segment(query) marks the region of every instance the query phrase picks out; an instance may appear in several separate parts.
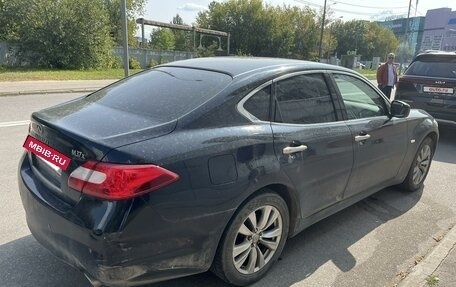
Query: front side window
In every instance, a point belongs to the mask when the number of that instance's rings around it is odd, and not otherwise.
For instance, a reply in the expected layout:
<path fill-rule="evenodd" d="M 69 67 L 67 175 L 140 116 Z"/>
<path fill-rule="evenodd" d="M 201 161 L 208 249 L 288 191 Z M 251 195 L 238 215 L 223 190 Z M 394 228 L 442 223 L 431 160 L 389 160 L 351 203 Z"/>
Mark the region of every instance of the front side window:
<path fill-rule="evenodd" d="M 328 87 L 322 74 L 305 74 L 288 78 L 277 82 L 275 86 L 275 100 L 276 104 L 274 121 L 295 124 L 305 124 L 322 123 L 336 121 L 335 111 Z"/>
<path fill-rule="evenodd" d="M 351 76 L 339 74 L 335 74 L 334 77 L 344 103 L 347 113 L 348 119 L 356 119 L 373 117 L 387 115 L 387 112 L 383 98 L 371 87 L 366 83 L 359 79 Z"/>

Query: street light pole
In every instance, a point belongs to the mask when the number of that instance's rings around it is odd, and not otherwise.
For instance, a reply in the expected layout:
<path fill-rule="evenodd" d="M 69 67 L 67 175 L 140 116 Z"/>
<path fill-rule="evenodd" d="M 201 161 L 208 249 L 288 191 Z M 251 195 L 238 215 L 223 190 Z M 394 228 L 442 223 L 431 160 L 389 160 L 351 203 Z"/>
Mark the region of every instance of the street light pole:
<path fill-rule="evenodd" d="M 406 22 L 405 38 L 406 44 L 407 42 L 407 48 L 408 46 L 408 37 L 409 21 L 410 15 L 411 5 L 411 1 L 413 0 L 410 0 L 409 3 L 408 12 Z"/>
<path fill-rule="evenodd" d="M 327 0 L 324 1 L 324 6 L 322 18 L 321 30 L 320 37 L 319 48 L 318 61 L 322 60 L 321 59 L 322 51 L 322 45 L 324 29 L 325 22 L 326 10 Z"/>
<path fill-rule="evenodd" d="M 128 35 L 127 26 L 126 5 L 126 0 L 122 0 L 121 3 L 121 10 L 122 26 L 123 46 L 123 61 L 124 71 L 125 77 L 128 77 L 129 73 L 129 63 L 128 42 Z"/>

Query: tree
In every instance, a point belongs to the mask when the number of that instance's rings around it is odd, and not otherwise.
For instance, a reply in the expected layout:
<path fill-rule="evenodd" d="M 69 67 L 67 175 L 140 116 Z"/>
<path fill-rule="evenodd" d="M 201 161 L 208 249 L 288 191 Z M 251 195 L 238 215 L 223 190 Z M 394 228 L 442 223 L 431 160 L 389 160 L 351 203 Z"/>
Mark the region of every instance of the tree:
<path fill-rule="evenodd" d="M 396 61 L 401 63 L 410 62 L 413 56 L 413 51 L 411 45 L 406 41 L 399 43 L 396 55 Z"/>
<path fill-rule="evenodd" d="M 154 29 L 151 34 L 151 44 L 154 49 L 165 50 L 165 51 L 174 50 L 175 48 L 175 38 L 174 34 L 170 29 L 166 28 L 157 28 L 159 29 Z"/>
<path fill-rule="evenodd" d="M 21 15 L 21 12 L 26 8 L 20 5 L 20 1 L 16 1 L 0 0 L 0 40 L 7 40 L 14 39 L 17 32 L 17 23 L 14 19 L 15 15 Z"/>
<path fill-rule="evenodd" d="M 48 0 L 37 0 L 31 2 L 27 0 L 15 0 L 14 4 L 8 5 L 1 12 L 0 18 L 9 17 L 17 13 L 15 17 L 9 18 L 11 31 L 2 34 L 5 39 L 16 44 L 18 48 L 18 56 L 24 61 L 36 66 L 42 66 L 58 68 L 95 68 L 106 66 L 109 61 L 110 50 L 112 46 L 108 30 L 108 21 L 104 8 L 100 2 L 88 0 L 62 0 L 58 1 Z"/>
<path fill-rule="evenodd" d="M 0 40 L 6 40 L 16 44 L 20 58 L 33 65 L 61 68 L 96 68 L 109 65 L 112 60 L 110 55 L 113 43 L 122 44 L 121 27 L 120 0 L 36 0 L 32 1 L 22 0 L 0 0 Z M 144 11 L 145 0 L 127 0 L 127 15 L 129 23 L 129 43 L 134 47 L 137 43 L 135 36 L 136 25 L 135 15 Z"/>
<path fill-rule="evenodd" d="M 270 41 L 272 20 L 265 9 L 261 0 L 231 0 L 222 3 L 214 2 L 210 3 L 208 11 L 199 12 L 196 22 L 199 27 L 223 31 L 231 33 L 231 50 L 237 53 L 249 53 L 258 56 L 273 56 L 269 52 L 271 45 Z"/>
<path fill-rule="evenodd" d="M 337 48 L 336 50 L 339 55 L 350 53 L 354 53 L 360 55 L 365 59 L 372 59 L 373 56 L 381 56 L 385 55 L 389 52 L 394 52 L 398 46 L 398 42 L 392 31 L 389 30 L 381 26 L 374 22 L 370 22 L 362 20 L 353 20 L 347 22 L 337 21 L 331 24 L 331 28 L 330 29 L 337 41 Z"/>
<path fill-rule="evenodd" d="M 214 29 L 231 33 L 231 40 L 230 42 L 231 50 L 238 54 L 245 55 L 279 57 L 288 57 L 304 59 L 313 58 L 317 47 L 318 35 L 318 30 L 315 19 L 316 15 L 315 11 L 309 8 L 301 9 L 297 7 L 285 6 L 276 6 L 264 5 L 261 0 L 230 0 L 222 3 L 216 2 L 212 2 L 209 6 L 208 10 L 198 14 L 197 21 L 197 25 L 203 28 Z"/>
<path fill-rule="evenodd" d="M 299 59 L 313 59 L 317 58 L 318 53 L 318 49 L 317 44 L 319 40 L 319 33 L 320 29 L 316 21 L 316 12 L 308 7 L 304 9 L 300 9 L 296 7 L 291 7 L 293 8 L 288 8 L 288 15 L 287 19 L 292 22 L 292 29 L 294 29 L 294 46 L 292 56 Z"/>
<path fill-rule="evenodd" d="M 190 36 L 191 36 L 190 32 L 181 30 L 173 29 L 172 31 L 174 35 L 175 43 L 175 50 L 182 51 L 192 50 L 194 48 L 191 46 Z M 172 21 L 173 24 L 184 25 L 188 26 L 183 21 L 179 14 L 176 14 Z"/>
<path fill-rule="evenodd" d="M 121 8 L 121 0 L 93 0 L 102 2 L 107 12 L 109 24 L 109 32 L 113 39 L 114 45 L 122 45 L 122 35 Z M 128 38 L 129 46 L 137 47 L 137 42 L 135 36 L 137 27 L 135 19 L 137 14 L 138 15 L 144 14 L 144 9 L 146 0 L 127 0 L 126 3 L 127 14 Z"/>
<path fill-rule="evenodd" d="M 371 59 L 375 56 L 385 57 L 386 62 L 386 56 L 388 53 L 397 51 L 399 43 L 396 37 L 392 31 L 379 25 L 379 24 L 371 21 L 368 25 L 368 30 L 365 36 L 366 39 L 365 44 L 369 49 L 363 54 L 367 59 Z"/>
<path fill-rule="evenodd" d="M 268 22 L 266 22 L 264 33 L 269 37 L 269 41 L 264 44 L 265 45 L 262 52 L 264 56 L 287 57 L 291 57 L 295 46 L 295 33 L 296 29 L 293 22 L 294 19 L 297 15 L 294 10 L 285 6 L 283 7 L 267 7 L 266 9 L 269 16 Z"/>

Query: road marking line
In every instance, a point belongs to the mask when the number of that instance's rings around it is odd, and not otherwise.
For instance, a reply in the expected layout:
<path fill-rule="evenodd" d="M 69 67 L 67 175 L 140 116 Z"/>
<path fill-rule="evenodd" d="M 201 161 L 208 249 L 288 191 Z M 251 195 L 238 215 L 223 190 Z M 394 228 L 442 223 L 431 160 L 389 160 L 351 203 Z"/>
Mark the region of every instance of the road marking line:
<path fill-rule="evenodd" d="M 24 120 L 22 121 L 18 121 L 4 122 L 0 122 L 0 128 L 4 127 L 8 127 L 24 125 L 27 125 L 31 122 L 28 120 Z"/>

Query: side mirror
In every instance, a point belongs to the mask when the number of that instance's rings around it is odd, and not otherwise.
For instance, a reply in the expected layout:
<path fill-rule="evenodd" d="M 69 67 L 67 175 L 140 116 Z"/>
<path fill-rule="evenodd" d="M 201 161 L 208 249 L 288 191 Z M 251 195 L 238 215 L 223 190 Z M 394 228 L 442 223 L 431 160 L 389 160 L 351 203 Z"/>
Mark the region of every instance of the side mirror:
<path fill-rule="evenodd" d="M 404 102 L 398 100 L 394 100 L 391 104 L 391 111 L 390 113 L 391 117 L 404 118 L 409 116 L 411 108 L 410 105 Z"/>

